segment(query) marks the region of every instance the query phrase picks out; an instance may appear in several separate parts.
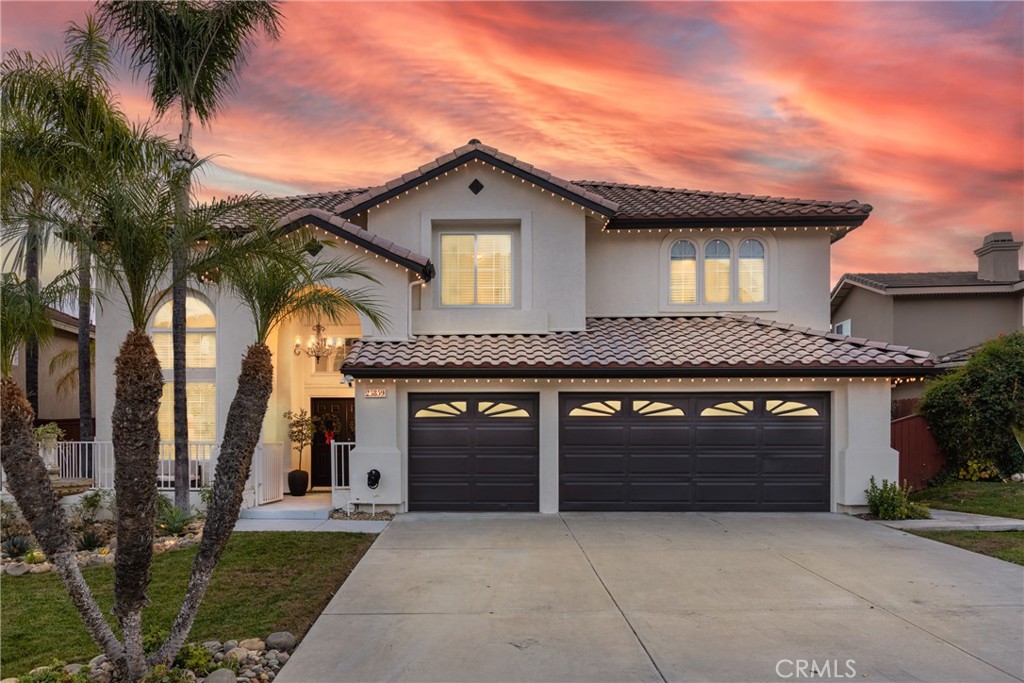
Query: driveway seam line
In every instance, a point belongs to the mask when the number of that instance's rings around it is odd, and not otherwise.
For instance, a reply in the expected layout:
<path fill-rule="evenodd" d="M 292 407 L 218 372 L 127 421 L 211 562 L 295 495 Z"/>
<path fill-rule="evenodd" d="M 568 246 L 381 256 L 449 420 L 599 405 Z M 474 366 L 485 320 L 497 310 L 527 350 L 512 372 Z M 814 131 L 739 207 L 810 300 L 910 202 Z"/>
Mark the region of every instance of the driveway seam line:
<path fill-rule="evenodd" d="M 859 598 L 920 631 L 925 633 L 970 657 L 984 664 L 1017 680 L 1024 680 L 1017 675 L 1006 670 L 966 650 L 962 647 L 934 633 L 922 626 L 895 612 L 891 609 L 872 600 L 856 592 L 805 566 L 791 557 L 785 555 L 783 551 L 774 548 L 771 550 L 784 559 L 797 566 L 846 592 Z"/>
<path fill-rule="evenodd" d="M 633 634 L 636 640 L 663 682 L 667 683 L 668 680 L 625 613 L 597 571 L 585 550 L 561 513 L 558 513 L 559 518 L 583 555 L 595 576 L 622 617 Z"/>

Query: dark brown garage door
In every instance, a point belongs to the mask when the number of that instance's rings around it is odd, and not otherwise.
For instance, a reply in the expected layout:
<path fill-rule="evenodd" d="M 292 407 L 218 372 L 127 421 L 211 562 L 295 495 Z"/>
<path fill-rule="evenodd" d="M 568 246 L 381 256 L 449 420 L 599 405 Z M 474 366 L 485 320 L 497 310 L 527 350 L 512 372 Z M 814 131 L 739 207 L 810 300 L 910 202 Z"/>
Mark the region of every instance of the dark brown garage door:
<path fill-rule="evenodd" d="M 562 510 L 593 510 L 820 511 L 829 509 L 830 438 L 828 394 L 747 394 L 562 394 L 560 398 L 560 505 Z"/>
<path fill-rule="evenodd" d="M 415 511 L 538 511 L 538 398 L 536 394 L 411 394 L 409 402 L 409 509 Z"/>

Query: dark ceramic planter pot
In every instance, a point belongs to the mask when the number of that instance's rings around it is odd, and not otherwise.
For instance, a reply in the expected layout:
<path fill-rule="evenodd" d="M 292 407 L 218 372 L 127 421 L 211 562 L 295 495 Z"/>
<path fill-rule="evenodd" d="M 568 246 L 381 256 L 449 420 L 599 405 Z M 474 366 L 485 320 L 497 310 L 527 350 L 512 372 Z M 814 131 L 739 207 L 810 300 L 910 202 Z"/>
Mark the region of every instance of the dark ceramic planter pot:
<path fill-rule="evenodd" d="M 294 470 L 289 472 L 287 477 L 289 492 L 291 496 L 304 496 L 308 488 L 309 476 L 307 472 L 300 470 Z"/>

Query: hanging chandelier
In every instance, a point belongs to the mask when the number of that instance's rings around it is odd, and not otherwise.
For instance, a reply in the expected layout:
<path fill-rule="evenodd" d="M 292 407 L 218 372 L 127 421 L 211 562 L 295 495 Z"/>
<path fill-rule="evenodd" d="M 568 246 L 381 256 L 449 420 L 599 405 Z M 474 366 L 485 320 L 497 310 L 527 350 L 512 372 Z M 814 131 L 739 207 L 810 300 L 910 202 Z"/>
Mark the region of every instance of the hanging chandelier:
<path fill-rule="evenodd" d="M 297 357 L 303 353 L 316 360 L 317 366 L 321 359 L 330 357 L 334 354 L 337 347 L 331 339 L 327 339 L 323 335 L 325 328 L 318 323 L 312 327 L 314 334 L 310 336 L 305 346 L 302 345 L 301 338 L 297 337 L 294 349 L 294 353 Z"/>

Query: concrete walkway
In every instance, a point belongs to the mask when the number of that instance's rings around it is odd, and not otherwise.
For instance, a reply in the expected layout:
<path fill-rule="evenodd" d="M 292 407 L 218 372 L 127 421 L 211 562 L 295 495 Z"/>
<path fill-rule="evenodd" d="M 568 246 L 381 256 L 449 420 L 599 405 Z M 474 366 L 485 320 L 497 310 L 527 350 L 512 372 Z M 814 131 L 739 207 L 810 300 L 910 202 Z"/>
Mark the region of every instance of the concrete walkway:
<path fill-rule="evenodd" d="M 381 533 L 388 525 L 389 521 L 363 520 L 277 519 L 239 519 L 233 531 L 247 532 L 252 531 L 307 531 L 326 532 Z"/>
<path fill-rule="evenodd" d="M 950 530 L 965 531 L 1024 531 L 1024 520 L 943 510 L 931 509 L 932 519 L 922 520 L 902 520 L 896 521 L 878 520 L 882 524 L 896 529 L 930 531 Z"/>
<path fill-rule="evenodd" d="M 831 514 L 565 513 L 560 515 L 408 514 L 398 516 L 377 540 L 313 626 L 275 681 L 282 683 L 362 681 L 730 681 L 794 680 L 799 660 L 815 661 L 819 680 L 850 678 L 872 681 L 999 682 L 1024 680 L 1024 568 L 851 517 Z"/>

